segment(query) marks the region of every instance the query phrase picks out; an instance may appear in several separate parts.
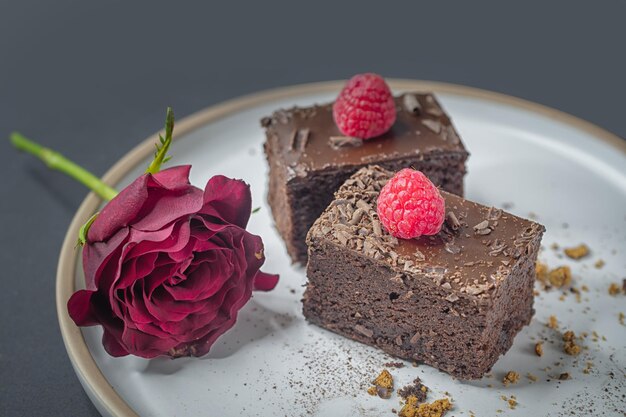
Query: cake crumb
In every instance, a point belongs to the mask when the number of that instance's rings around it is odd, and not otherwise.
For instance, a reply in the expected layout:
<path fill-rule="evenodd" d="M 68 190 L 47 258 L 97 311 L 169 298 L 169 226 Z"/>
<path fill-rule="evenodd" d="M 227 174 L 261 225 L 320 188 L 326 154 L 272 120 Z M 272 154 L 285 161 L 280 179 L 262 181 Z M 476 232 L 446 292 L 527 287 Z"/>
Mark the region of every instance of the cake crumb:
<path fill-rule="evenodd" d="M 570 268 L 567 266 L 561 266 L 549 271 L 548 276 L 548 280 L 551 285 L 557 288 L 560 288 L 571 284 L 572 277 Z"/>
<path fill-rule="evenodd" d="M 608 291 L 609 295 L 614 296 L 616 296 L 620 294 L 621 293 L 621 289 L 619 285 L 616 283 L 611 283 L 608 289 Z"/>
<path fill-rule="evenodd" d="M 391 374 L 385 368 L 372 382 L 373 386 L 367 389 L 368 394 L 373 395 L 377 395 L 381 398 L 385 399 L 389 399 L 393 391 L 393 378 Z"/>
<path fill-rule="evenodd" d="M 400 362 L 386 362 L 388 363 L 384 363 L 385 368 L 386 367 L 393 368 L 402 368 L 405 366 L 404 363 Z"/>
<path fill-rule="evenodd" d="M 530 373 L 527 373 L 526 377 L 527 377 L 530 381 L 535 382 L 539 379 L 536 376 Z"/>
<path fill-rule="evenodd" d="M 506 387 L 510 384 L 516 384 L 519 380 L 520 377 L 518 373 L 514 371 L 509 371 L 504 377 L 502 381 L 502 382 Z"/>
<path fill-rule="evenodd" d="M 548 320 L 547 326 L 552 329 L 557 329 L 558 327 L 558 321 L 556 317 L 557 316 L 551 315 Z"/>
<path fill-rule="evenodd" d="M 579 354 L 581 350 L 580 346 L 576 344 L 575 339 L 575 332 L 571 331 L 567 331 L 563 334 L 564 348 L 564 352 L 570 355 L 575 356 Z"/>
<path fill-rule="evenodd" d="M 535 344 L 535 348 L 534 348 L 536 355 L 540 357 L 543 356 L 543 342 L 539 342 Z"/>
<path fill-rule="evenodd" d="M 626 316 L 623 312 L 619 312 L 618 314 L 618 318 L 619 322 L 622 326 L 626 325 L 625 322 Z"/>
<path fill-rule="evenodd" d="M 430 403 L 423 403 L 418 405 L 417 397 L 410 396 L 398 414 L 401 417 L 441 417 L 445 415 L 447 411 L 452 408 L 451 402 L 447 399 L 440 399 Z"/>
<path fill-rule="evenodd" d="M 555 242 L 551 244 L 550 248 L 553 250 L 557 251 L 560 247 L 556 242 Z"/>
<path fill-rule="evenodd" d="M 584 244 L 581 244 L 575 247 L 565 248 L 564 251 L 565 255 L 572 259 L 578 260 L 588 255 L 590 251 L 589 250 L 588 246 Z"/>
<path fill-rule="evenodd" d="M 603 259 L 599 259 L 594 263 L 594 267 L 598 269 L 600 269 L 604 267 L 605 265 L 605 261 Z"/>
<path fill-rule="evenodd" d="M 569 373 L 565 372 L 566 373 L 561 373 L 558 378 L 560 380 L 567 380 L 571 379 L 571 377 Z"/>
<path fill-rule="evenodd" d="M 511 409 L 515 409 L 518 403 L 515 399 L 511 398 L 507 401 L 509 405 L 510 410 Z"/>
<path fill-rule="evenodd" d="M 398 390 L 398 394 L 406 401 L 408 401 L 408 398 L 412 396 L 417 398 L 418 403 L 424 402 L 427 396 L 428 388 L 422 384 L 420 377 L 414 379 L 413 383 L 402 388 Z"/>

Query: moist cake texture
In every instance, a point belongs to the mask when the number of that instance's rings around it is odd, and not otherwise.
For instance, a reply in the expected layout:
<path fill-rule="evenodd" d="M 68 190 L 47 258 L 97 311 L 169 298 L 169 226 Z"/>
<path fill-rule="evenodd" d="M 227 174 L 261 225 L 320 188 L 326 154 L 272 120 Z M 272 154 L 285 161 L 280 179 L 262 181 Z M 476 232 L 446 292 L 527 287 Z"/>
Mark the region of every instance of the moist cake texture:
<path fill-rule="evenodd" d="M 515 336 L 524 325 L 528 324 L 533 314 L 533 286 L 535 279 L 535 263 L 544 227 L 496 208 L 483 206 L 446 192 L 442 192 L 446 205 L 446 219 L 440 234 L 407 240 L 394 238 L 382 228 L 376 212 L 376 200 L 380 190 L 394 173 L 377 166 L 370 166 L 360 170 L 342 185 L 329 206 L 311 228 L 307 237 L 309 256 L 307 270 L 308 282 L 303 301 L 303 313 L 310 322 L 345 336 L 376 347 L 401 358 L 423 362 L 462 379 L 481 378 L 510 347 Z"/>
<path fill-rule="evenodd" d="M 397 115 L 396 122 L 388 132 L 376 138 L 362 140 L 343 136 L 335 124 L 332 113 L 332 103 L 304 108 L 295 107 L 287 110 L 280 110 L 261 120 L 267 136 L 264 148 L 269 165 L 269 188 L 268 199 L 277 229 L 285 242 L 289 254 L 294 262 L 305 263 L 307 258 L 305 238 L 310 227 L 332 200 L 333 194 L 346 179 L 360 168 L 374 163 L 394 171 L 407 167 L 412 167 L 421 171 L 436 185 L 449 192 L 462 195 L 466 161 L 468 154 L 450 120 L 432 94 L 407 93 L 396 97 Z"/>

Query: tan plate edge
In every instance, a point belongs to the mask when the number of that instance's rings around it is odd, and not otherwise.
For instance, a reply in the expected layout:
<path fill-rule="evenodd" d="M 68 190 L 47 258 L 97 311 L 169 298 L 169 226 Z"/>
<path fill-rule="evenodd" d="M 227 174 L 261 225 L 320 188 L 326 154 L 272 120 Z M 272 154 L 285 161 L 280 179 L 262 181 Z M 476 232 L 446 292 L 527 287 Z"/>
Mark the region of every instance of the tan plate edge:
<path fill-rule="evenodd" d="M 64 240 L 60 254 L 56 282 L 56 302 L 59 324 L 68 355 L 78 375 L 91 390 L 101 406 L 105 408 L 111 415 L 123 417 L 139 416 L 121 397 L 108 382 L 98 367 L 90 353 L 80 330 L 69 317 L 66 306 L 67 301 L 75 290 L 74 285 L 76 258 L 79 253 L 75 246 L 79 228 L 97 208 L 101 201 L 91 192 L 81 204 L 72 220 Z M 625 153 L 626 153 L 626 142 L 614 134 L 591 123 L 555 109 L 518 98 L 476 88 L 438 82 L 397 79 L 393 79 L 388 81 L 391 88 L 398 91 L 407 90 L 419 90 L 453 94 L 493 101 L 535 112 L 585 131 Z M 317 83 L 305 84 L 269 90 L 237 98 L 215 105 L 186 117 L 176 124 L 175 137 L 182 137 L 206 124 L 239 111 L 270 101 L 309 94 L 339 91 L 345 81 L 330 81 Z M 115 185 L 134 167 L 153 152 L 153 143 L 157 143 L 157 132 L 135 147 L 121 159 L 102 177 L 107 184 Z"/>

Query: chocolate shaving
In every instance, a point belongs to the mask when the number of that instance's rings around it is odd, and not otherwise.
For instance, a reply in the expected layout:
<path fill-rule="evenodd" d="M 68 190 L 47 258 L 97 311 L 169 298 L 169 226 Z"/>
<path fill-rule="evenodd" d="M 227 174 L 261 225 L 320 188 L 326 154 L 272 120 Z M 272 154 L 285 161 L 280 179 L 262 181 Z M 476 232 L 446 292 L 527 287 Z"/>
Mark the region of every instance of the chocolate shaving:
<path fill-rule="evenodd" d="M 456 294 L 452 293 L 447 296 L 446 297 L 445 299 L 450 302 L 454 302 L 458 300 L 459 300 L 459 298 Z"/>
<path fill-rule="evenodd" d="M 350 221 L 349 222 L 350 225 L 357 225 L 360 221 L 362 217 L 365 212 L 362 208 L 357 208 L 354 212 Z"/>
<path fill-rule="evenodd" d="M 477 285 L 475 286 L 465 287 L 465 292 L 471 295 L 477 295 L 482 293 L 488 289 L 488 285 Z"/>
<path fill-rule="evenodd" d="M 502 210 L 494 207 L 490 207 L 487 214 L 487 219 L 493 221 L 499 220 L 502 214 Z"/>
<path fill-rule="evenodd" d="M 362 200 L 357 200 L 355 204 L 357 208 L 361 208 L 362 209 L 366 212 L 368 213 L 373 210 L 372 209 L 371 205 L 369 205 L 366 201 Z"/>
<path fill-rule="evenodd" d="M 438 117 L 444 116 L 444 114 L 441 110 L 436 107 L 429 107 L 426 109 L 426 113 Z"/>
<path fill-rule="evenodd" d="M 337 150 L 342 148 L 353 147 L 358 147 L 363 145 L 363 140 L 357 138 L 345 136 L 332 136 L 329 138 L 329 142 L 332 149 Z"/>
<path fill-rule="evenodd" d="M 417 98 L 414 94 L 410 94 L 408 93 L 404 95 L 403 100 L 403 104 L 406 111 L 415 115 L 419 115 L 421 112 L 421 107 Z"/>
<path fill-rule="evenodd" d="M 372 219 L 372 225 L 373 231 L 376 236 L 381 236 L 382 234 L 382 229 L 379 221 L 375 219 Z"/>
<path fill-rule="evenodd" d="M 425 119 L 421 121 L 424 126 L 425 126 L 438 135 L 441 131 L 441 124 L 439 121 L 430 119 Z"/>
<path fill-rule="evenodd" d="M 354 327 L 354 330 L 363 335 L 369 338 L 371 338 L 373 335 L 373 331 L 359 324 Z"/>
<path fill-rule="evenodd" d="M 274 113 L 274 118 L 283 124 L 287 124 L 289 121 L 289 117 L 286 111 L 284 110 L 279 110 Z"/>
<path fill-rule="evenodd" d="M 302 129 L 295 129 L 292 133 L 290 139 L 290 150 L 295 151 L 293 150 L 303 151 L 306 147 L 308 143 L 308 140 L 310 132 L 310 128 L 304 128 Z"/>
<path fill-rule="evenodd" d="M 272 123 L 272 118 L 268 117 L 263 117 L 260 121 L 261 126 L 265 128 L 271 125 Z"/>
<path fill-rule="evenodd" d="M 475 225 L 473 228 L 476 234 L 481 235 L 488 235 L 492 231 L 490 227 L 489 228 L 489 224 L 488 220 L 483 220 L 483 221 Z"/>
<path fill-rule="evenodd" d="M 450 211 L 446 214 L 446 216 L 445 220 L 448 226 L 454 231 L 455 231 L 459 229 L 461 225 L 459 221 L 454 212 Z"/>
<path fill-rule="evenodd" d="M 452 241 L 446 242 L 445 246 L 444 246 L 446 251 L 452 254 L 457 254 L 461 252 L 461 247 L 457 245 L 454 243 L 454 239 L 450 240 Z"/>
<path fill-rule="evenodd" d="M 417 249 L 416 249 L 414 253 L 414 256 L 417 261 L 422 262 L 426 260 L 426 258 L 424 254 L 422 252 Z"/>
<path fill-rule="evenodd" d="M 491 250 L 489 253 L 490 256 L 497 256 L 502 253 L 507 246 L 504 242 L 499 239 L 496 239 L 490 246 Z"/>
<path fill-rule="evenodd" d="M 441 133 L 443 140 L 447 141 L 451 140 L 449 141 L 454 144 L 459 144 L 460 140 L 454 129 L 451 124 L 443 128 Z"/>
<path fill-rule="evenodd" d="M 310 133 L 310 129 L 308 128 L 298 129 L 298 136 L 297 140 L 298 146 L 298 150 L 303 151 L 307 148 L 305 147 L 307 146 Z"/>

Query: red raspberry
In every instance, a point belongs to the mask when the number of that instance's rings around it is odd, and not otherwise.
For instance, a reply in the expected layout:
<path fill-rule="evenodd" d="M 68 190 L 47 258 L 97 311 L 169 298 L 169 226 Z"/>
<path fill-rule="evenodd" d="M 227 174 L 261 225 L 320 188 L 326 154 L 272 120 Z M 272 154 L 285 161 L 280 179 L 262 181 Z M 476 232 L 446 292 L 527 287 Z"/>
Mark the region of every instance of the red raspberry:
<path fill-rule="evenodd" d="M 415 238 L 424 235 L 434 235 L 440 231 L 444 220 L 445 202 L 438 189 L 422 172 L 411 169 L 405 168 L 395 174 L 381 190 L 377 202 L 377 212 L 383 226 L 394 236 L 405 239 Z"/>
<path fill-rule="evenodd" d="M 394 99 L 388 86 L 380 75 L 369 73 L 356 75 L 350 79 L 338 96 L 333 106 L 333 114 L 335 122 L 341 132 L 345 135 L 363 139 L 367 139 L 381 135 L 389 130 L 396 120 L 396 109 Z"/>

